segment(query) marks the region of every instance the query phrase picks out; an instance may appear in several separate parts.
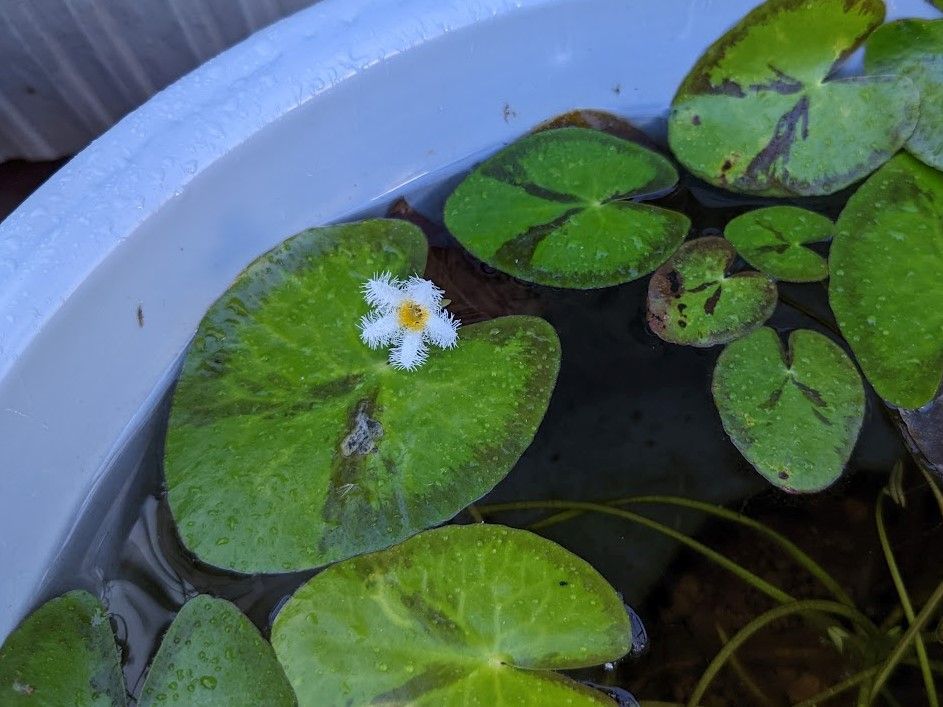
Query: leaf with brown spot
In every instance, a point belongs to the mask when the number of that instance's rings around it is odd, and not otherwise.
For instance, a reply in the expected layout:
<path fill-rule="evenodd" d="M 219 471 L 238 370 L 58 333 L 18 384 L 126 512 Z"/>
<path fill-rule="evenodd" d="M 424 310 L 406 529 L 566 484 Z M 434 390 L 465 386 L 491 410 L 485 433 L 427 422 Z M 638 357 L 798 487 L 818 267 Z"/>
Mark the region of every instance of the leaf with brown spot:
<path fill-rule="evenodd" d="M 695 174 L 713 184 L 739 192 L 777 196 L 830 194 L 862 178 L 892 156 L 910 136 L 918 119 L 918 92 L 909 77 L 898 75 L 831 79 L 838 65 L 882 23 L 886 9 L 880 0 L 770 0 L 753 10 L 706 51 L 684 79 L 673 100 L 669 124 L 669 142 L 678 159 Z"/>
<path fill-rule="evenodd" d="M 607 133 L 581 127 L 560 127 L 529 134 L 480 164 L 449 196 L 444 211 L 446 226 L 469 252 L 489 265 L 528 282 L 558 287 L 585 289 L 605 287 L 638 279 L 655 269 L 674 252 L 686 236 L 691 222 L 684 214 L 641 202 L 674 188 L 678 175 L 671 162 L 655 151 Z"/>
<path fill-rule="evenodd" d="M 736 248 L 739 253 L 749 264 L 776 279 L 789 282 L 811 282 L 825 279 L 828 275 L 827 263 L 823 257 L 808 248 L 807 244 L 824 241 L 832 237 L 834 230 L 834 223 L 824 216 L 808 210 L 792 206 L 774 206 L 754 210 L 734 218 L 725 228 L 724 235 Z"/>
<path fill-rule="evenodd" d="M 387 271 L 399 279 L 423 272 L 428 247 L 418 227 L 404 221 L 376 220 L 308 230 L 288 240 L 254 262 L 208 311 L 190 348 L 174 396 L 166 442 L 164 467 L 169 505 L 185 546 L 207 564 L 243 572 L 279 572 L 314 567 L 395 544 L 423 529 L 447 520 L 500 482 L 530 443 L 547 407 L 559 366 L 559 341 L 551 325 L 535 316 L 509 316 L 462 327 L 455 349 L 433 351 L 420 370 L 396 371 L 387 362 L 387 351 L 369 349 L 359 338 L 358 322 L 368 309 L 360 288 L 374 273 Z"/>
<path fill-rule="evenodd" d="M 653 274 L 649 284 L 647 306 L 648 325 L 659 337 L 672 343 L 703 347 L 724 343 L 744 335 L 763 324 L 771 315 L 776 305 L 777 289 L 773 281 L 761 273 L 750 271 L 728 274 L 736 255 L 732 246 L 723 238 L 707 237 L 689 241 L 666 263 Z"/>
<path fill-rule="evenodd" d="M 770 483 L 786 491 L 800 493 L 818 491 L 832 484 L 841 474 L 853 450 L 864 415 L 864 389 L 856 368 L 842 349 L 822 334 L 809 330 L 797 330 L 790 334 L 786 350 L 775 330 L 765 327 L 729 345 L 718 358 L 713 377 L 712 392 L 725 430 L 742 454 Z"/>

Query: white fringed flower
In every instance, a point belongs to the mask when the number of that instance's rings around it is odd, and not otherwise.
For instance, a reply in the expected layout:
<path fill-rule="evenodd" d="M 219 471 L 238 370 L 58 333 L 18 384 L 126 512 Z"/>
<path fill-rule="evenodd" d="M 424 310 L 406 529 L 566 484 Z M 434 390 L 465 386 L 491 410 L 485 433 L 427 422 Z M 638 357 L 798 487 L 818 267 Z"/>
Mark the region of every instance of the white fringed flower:
<path fill-rule="evenodd" d="M 390 364 L 397 369 L 414 370 L 424 363 L 428 354 L 427 344 L 431 343 L 441 348 L 453 348 L 457 343 L 457 332 L 460 322 L 442 308 L 443 291 L 429 281 L 415 275 L 404 282 L 393 278 L 389 272 L 379 274 L 367 281 L 363 287 L 364 298 L 375 310 L 362 318 L 360 323 L 361 339 L 372 349 L 392 345 L 389 357 Z"/>

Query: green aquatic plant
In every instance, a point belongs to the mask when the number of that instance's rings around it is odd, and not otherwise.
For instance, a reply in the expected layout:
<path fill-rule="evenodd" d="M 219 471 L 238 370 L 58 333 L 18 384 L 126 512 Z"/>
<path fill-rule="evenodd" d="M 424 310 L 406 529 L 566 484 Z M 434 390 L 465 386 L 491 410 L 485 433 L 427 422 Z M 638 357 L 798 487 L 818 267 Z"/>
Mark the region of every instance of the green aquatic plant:
<path fill-rule="evenodd" d="M 142 707 L 159 705 L 216 706 L 245 704 L 272 707 L 295 707 L 295 695 L 271 647 L 247 618 L 230 602 L 202 595 L 188 601 L 174 619 L 152 661 L 137 703 Z"/>
<path fill-rule="evenodd" d="M 829 275 L 826 260 L 806 245 L 828 240 L 833 236 L 834 224 L 830 219 L 815 212 L 792 206 L 774 206 L 749 211 L 731 220 L 724 229 L 724 235 L 734 246 L 742 258 L 752 266 L 778 280 L 790 282 L 811 282 L 823 280 Z"/>
<path fill-rule="evenodd" d="M 869 38 L 865 46 L 865 70 L 871 74 L 901 74 L 913 81 L 920 94 L 920 114 L 915 129 L 906 142 L 906 150 L 929 165 L 939 169 L 943 167 L 943 135 L 939 119 L 943 104 L 943 20 L 904 19 L 886 24 L 878 28 Z"/>
<path fill-rule="evenodd" d="M 10 707 L 41 705 L 48 707 L 64 705 L 111 707 L 126 704 L 126 696 L 117 647 L 105 609 L 97 599 L 85 591 L 73 591 L 49 601 L 32 613 L 5 641 L 0 649 L 0 704 Z"/>
<path fill-rule="evenodd" d="M 503 705 L 612 705 L 607 696 L 552 671 L 590 666 L 621 658 L 630 648 L 631 624 L 624 605 L 612 587 L 587 563 L 551 542 L 529 532 L 491 525 L 472 525 L 426 531 L 389 550 L 354 558 L 330 567 L 303 585 L 280 611 L 273 625 L 272 642 L 303 707 L 338 705 L 393 704 L 435 705 L 469 703 L 499 707 Z"/>
<path fill-rule="evenodd" d="M 882 0 L 769 0 L 749 13 L 706 51 L 684 79 L 673 100 L 669 123 L 669 142 L 675 155 L 690 171 L 710 183 L 733 191 L 778 196 L 830 194 L 859 180 L 891 157 L 912 134 L 918 118 L 918 93 L 910 79 L 899 74 L 836 79 L 837 66 L 882 23 L 886 11 Z"/>
<path fill-rule="evenodd" d="M 893 497 L 889 490 L 879 494 L 875 506 L 875 520 L 883 555 L 899 598 L 901 608 L 905 618 L 911 626 L 915 623 L 916 619 L 912 603 L 897 565 L 889 540 L 884 518 L 884 497 Z M 937 707 L 938 703 L 933 675 L 929 665 L 928 656 L 924 642 L 919 632 L 914 634 L 913 641 L 919 664 L 929 700 L 932 707 Z M 905 495 L 902 491 L 897 497 L 898 505 L 904 506 L 905 502 Z M 929 486 L 938 494 L 939 490 L 934 481 L 928 478 Z M 876 682 L 872 687 L 872 692 L 880 689 L 880 683 Z M 903 465 L 898 465 L 897 469 L 903 470 Z M 943 513 L 943 505 L 940 512 Z"/>
<path fill-rule="evenodd" d="M 777 302 L 777 287 L 769 277 L 754 271 L 729 272 L 737 255 L 733 248 L 724 238 L 706 237 L 686 242 L 672 258 L 654 273 L 649 283 L 647 303 L 647 319 L 651 330 L 661 338 L 672 343 L 706 347 L 724 343 L 742 336 L 762 325 L 772 314 Z"/>
<path fill-rule="evenodd" d="M 388 363 L 386 352 L 371 350 L 361 339 L 357 324 L 370 308 L 360 289 L 378 272 L 403 281 L 424 271 L 427 247 L 420 229 L 403 221 L 377 220 L 309 230 L 289 239 L 253 263 L 208 311 L 190 348 L 173 399 L 164 459 L 168 501 L 183 542 L 205 563 L 242 572 L 278 572 L 314 567 L 388 546 L 450 518 L 501 480 L 528 446 L 544 414 L 559 368 L 559 343 L 554 329 L 540 318 L 509 316 L 463 327 L 459 346 L 437 352 L 417 371 L 398 370 Z"/>
<path fill-rule="evenodd" d="M 294 693 L 272 649 L 246 617 L 230 602 L 202 595 L 189 600 L 174 619 L 152 661 L 136 704 L 146 707 L 162 704 L 214 707 L 228 707 L 236 704 L 290 707 L 296 704 Z M 0 705 L 27 705 L 93 707 L 112 707 L 126 704 L 126 690 L 109 617 L 100 601 L 85 591 L 74 591 L 48 601 L 27 618 L 0 647 Z"/>
<path fill-rule="evenodd" d="M 200 561 L 234 572 L 261 573 L 328 567 L 302 585 L 277 613 L 270 645 L 235 605 L 202 595 L 181 607 L 148 669 L 137 704 L 269 705 L 436 704 L 440 703 L 612 705 L 608 695 L 557 672 L 613 661 L 628 653 L 633 623 L 618 593 L 586 562 L 531 532 L 486 524 L 426 529 L 449 520 L 504 478 L 533 439 L 556 383 L 561 347 L 552 325 L 536 317 L 508 316 L 459 328 L 442 290 L 424 276 L 428 244 L 419 229 L 403 221 L 379 220 L 304 230 L 256 260 L 206 313 L 187 355 L 173 401 L 163 459 L 168 503 L 182 542 Z M 794 494 L 820 491 L 840 477 L 855 445 L 866 407 L 862 378 L 841 346 L 817 331 L 792 330 L 787 345 L 765 324 L 778 304 L 777 280 L 808 284 L 826 279 L 838 324 L 875 391 L 892 405 L 914 411 L 936 397 L 943 379 L 943 185 L 943 141 L 933 123 L 943 94 L 943 22 L 900 21 L 878 29 L 886 12 L 880 0 L 767 0 L 711 46 L 677 89 L 669 120 L 669 146 L 691 173 L 728 190 L 771 196 L 830 194 L 876 171 L 849 201 L 836 224 L 816 213 L 786 204 L 757 209 L 729 221 L 724 235 L 684 241 L 692 224 L 686 215 L 651 203 L 677 186 L 678 172 L 666 157 L 633 141 L 584 127 L 552 127 L 527 135 L 476 167 L 445 202 L 445 225 L 472 255 L 514 277 L 539 285 L 585 289 L 622 284 L 651 273 L 646 311 L 651 330 L 667 342 L 703 347 L 727 344 L 717 361 L 711 390 L 725 430 L 745 458 L 775 487 Z M 825 568 L 785 536 L 741 514 L 692 499 L 652 495 L 605 502 L 531 501 L 478 506 L 478 520 L 506 511 L 553 511 L 529 527 L 536 531 L 588 512 L 637 523 L 713 560 L 777 604 L 728 636 L 689 696 L 688 707 L 700 706 L 716 676 L 728 665 L 743 673 L 736 652 L 773 622 L 797 616 L 822 631 L 858 672 L 801 704 L 810 706 L 857 688 L 859 706 L 886 695 L 888 679 L 902 662 L 919 668 L 930 707 L 939 705 L 926 627 L 943 605 L 943 583 L 918 607 L 898 569 L 884 520 L 884 498 L 906 499 L 899 473 L 874 507 L 878 536 L 900 609 L 877 625 Z M 124 705 L 127 698 L 114 638 L 103 604 L 85 592 L 71 592 L 40 607 L 0 646 L 0 704 Z M 670 526 L 623 507 L 648 503 L 695 511 L 757 531 L 816 579 L 829 596 L 793 596 L 758 573 Z M 866 77 L 837 78 L 841 61 L 867 39 Z M 808 246 L 834 237 L 828 262 Z M 759 271 L 742 270 L 736 253 Z M 943 493 L 929 480 L 942 510 Z"/>
<path fill-rule="evenodd" d="M 939 390 L 943 374 L 943 194 L 943 174 L 907 155 L 901 153 L 867 180 L 850 199 L 839 217 L 829 259 L 831 275 L 829 300 L 841 330 L 867 378 L 884 400 L 901 408 L 916 409 L 931 401 Z"/>
<path fill-rule="evenodd" d="M 713 378 L 713 396 L 726 432 L 740 451 L 770 483 L 789 492 L 814 492 L 830 486 L 841 474 L 851 454 L 864 417 L 865 401 L 864 389 L 854 364 L 840 348 L 825 336 L 810 330 L 796 330 L 789 335 L 788 350 L 784 348 L 778 334 L 772 329 L 764 327 L 726 347 L 717 362 Z"/>
<path fill-rule="evenodd" d="M 707 666 L 685 703 L 641 700 L 642 707 L 697 707 L 703 704 L 712 683 L 725 667 L 732 666 L 736 653 L 755 635 L 771 624 L 793 616 L 801 618 L 818 629 L 853 665 L 855 660 L 865 666 L 850 677 L 799 703 L 796 707 L 814 707 L 856 688 L 860 690 L 857 705 L 870 705 L 880 696 L 889 697 L 885 684 L 902 662 L 917 668 L 923 677 L 928 704 L 937 707 L 939 702 L 934 674 L 943 674 L 943 666 L 931 662 L 927 657 L 921 633 L 943 605 L 943 582 L 939 583 L 916 613 L 904 586 L 887 535 L 881 503 L 886 493 L 880 492 L 875 505 L 875 518 L 883 553 L 901 602 L 900 612 L 893 611 L 880 627 L 866 616 L 838 581 L 817 561 L 782 534 L 748 516 L 708 503 L 676 496 L 635 496 L 600 503 L 575 501 L 525 501 L 479 505 L 477 511 L 487 518 L 508 512 L 549 511 L 548 515 L 530 524 L 528 528 L 535 532 L 573 519 L 585 513 L 594 513 L 641 525 L 675 540 L 734 574 L 747 584 L 776 602 L 777 606 L 754 617 L 729 638 Z M 818 581 L 832 596 L 827 599 L 792 596 L 742 565 L 672 527 L 625 508 L 637 505 L 662 505 L 701 512 L 721 521 L 746 527 L 771 543 Z M 936 481 L 923 472 L 931 490 L 938 499 L 943 499 Z M 900 619 L 905 619 L 909 626 L 900 626 Z M 890 695 L 889 704 L 897 704 Z"/>
<path fill-rule="evenodd" d="M 498 269 L 529 282 L 558 287 L 586 289 L 609 286 L 634 280 L 654 270 L 678 248 L 688 232 L 690 220 L 681 213 L 639 202 L 674 188 L 679 176 L 670 161 L 652 150 L 594 129 L 567 127 L 541 131 L 524 137 L 478 166 L 452 193 L 445 206 L 445 223 L 453 235 L 475 256 Z"/>

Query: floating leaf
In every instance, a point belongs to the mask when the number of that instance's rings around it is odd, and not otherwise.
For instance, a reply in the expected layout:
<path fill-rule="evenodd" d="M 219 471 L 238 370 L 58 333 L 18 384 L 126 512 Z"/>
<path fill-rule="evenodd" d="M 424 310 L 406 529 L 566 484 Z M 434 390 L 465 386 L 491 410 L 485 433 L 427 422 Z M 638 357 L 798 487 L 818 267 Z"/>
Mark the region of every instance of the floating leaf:
<path fill-rule="evenodd" d="M 169 503 L 184 543 L 205 563 L 244 572 L 274 572 L 314 567 L 394 544 L 422 529 L 442 522 L 491 489 L 509 470 L 532 439 L 546 409 L 559 365 L 559 342 L 550 324 L 533 317 L 505 317 L 461 328 L 457 349 L 433 351 L 423 367 L 413 372 L 397 371 L 387 363 L 387 351 L 370 349 L 360 341 L 358 322 L 368 309 L 359 289 L 370 276 L 385 271 L 402 278 L 424 270 L 426 247 L 421 231 L 407 222 L 380 220 L 309 230 L 289 240 L 253 263 L 206 315 L 189 352 L 175 394 L 166 445 L 165 468 Z"/>
<path fill-rule="evenodd" d="M 504 705 L 589 705 L 612 704 L 607 697 L 550 671 L 590 666 L 622 657 L 630 648 L 631 623 L 619 596 L 589 564 L 551 542 L 525 531 L 483 524 L 447 527 L 425 532 L 389 550 L 353 559 L 328 568 L 299 589 L 275 618 L 272 642 L 302 706 L 384 704 L 437 705 L 468 702 L 493 707 Z"/>
<path fill-rule="evenodd" d="M 153 661 L 143 686 L 138 703 L 141 707 L 151 707 L 155 705 L 220 706 L 241 705 L 292 706 L 296 704 L 295 695 L 271 647 L 246 617 L 232 603 L 201 594 L 187 602 L 172 622 Z"/>
<path fill-rule="evenodd" d="M 445 205 L 445 222 L 451 232 L 475 256 L 498 269 L 527 281 L 553 286 L 584 289 L 613 285 L 637 279 L 663 263 L 682 242 L 691 223 L 684 214 L 640 203 L 635 200 L 666 191 L 676 184 L 678 176 L 670 162 L 659 154 L 634 143 L 595 130 L 571 127 L 540 131 L 524 137 L 479 166 L 457 188 Z"/>
<path fill-rule="evenodd" d="M 943 107 L 943 20 L 906 19 L 889 23 L 878 28 L 866 42 L 865 67 L 868 72 L 874 74 L 903 74 L 913 81 L 920 93 L 920 114 L 914 131 L 906 143 L 907 150 L 926 163 L 939 169 L 943 169 L 943 123 L 940 118 Z"/>
<path fill-rule="evenodd" d="M 829 219 L 817 213 L 793 206 L 774 206 L 747 212 L 729 222 L 724 231 L 725 236 L 748 263 L 776 279 L 791 282 L 811 282 L 825 279 L 828 275 L 827 263 L 824 258 L 804 245 L 825 240 L 833 236 L 834 224 Z"/>
<path fill-rule="evenodd" d="M 863 386 L 854 364 L 840 348 L 825 336 L 810 330 L 798 330 L 790 333 L 788 351 L 784 351 L 778 333 L 765 327 L 727 346 L 718 359 L 713 378 L 713 396 L 726 431 L 739 450 L 756 469 L 774 485 L 790 492 L 814 492 L 829 486 L 840 476 L 853 449 L 863 419 L 865 399 Z"/>
<path fill-rule="evenodd" d="M 918 116 L 918 93 L 910 80 L 899 75 L 832 79 L 837 64 L 860 44 L 883 21 L 885 10 L 882 0 L 769 0 L 749 13 L 704 53 L 684 80 L 674 97 L 669 122 L 669 142 L 678 159 L 698 176 L 715 185 L 741 192 L 783 196 L 829 194 L 858 181 L 893 155 L 912 133 Z"/>
<path fill-rule="evenodd" d="M 916 410 L 934 397 L 943 378 L 943 174 L 902 153 L 885 165 L 852 195 L 836 224 L 836 235 L 830 251 L 830 302 L 842 332 L 852 348 L 863 371 L 880 396 L 892 404 Z"/>
<path fill-rule="evenodd" d="M 668 342 L 703 347 L 724 343 L 744 335 L 763 324 L 771 315 L 776 306 L 777 290 L 775 283 L 766 276 L 754 271 L 727 274 L 736 257 L 735 249 L 724 238 L 706 237 L 686 242 L 673 257 L 653 274 L 649 284 L 647 305 L 649 326 L 661 338 Z"/>
<path fill-rule="evenodd" d="M 6 640 L 0 650 L 0 704 L 10 707 L 28 705 L 54 707 L 73 705 L 83 707 L 125 705 L 126 696 L 118 654 L 108 617 L 103 606 L 96 598 L 84 591 L 73 591 L 47 602 L 27 618 Z"/>
<path fill-rule="evenodd" d="M 565 113 L 559 114 L 541 123 L 534 128 L 533 132 L 537 132 L 566 127 L 577 127 L 600 131 L 631 142 L 654 151 L 659 149 L 658 143 L 644 131 L 622 117 L 605 111 L 589 109 L 577 109 Z"/>

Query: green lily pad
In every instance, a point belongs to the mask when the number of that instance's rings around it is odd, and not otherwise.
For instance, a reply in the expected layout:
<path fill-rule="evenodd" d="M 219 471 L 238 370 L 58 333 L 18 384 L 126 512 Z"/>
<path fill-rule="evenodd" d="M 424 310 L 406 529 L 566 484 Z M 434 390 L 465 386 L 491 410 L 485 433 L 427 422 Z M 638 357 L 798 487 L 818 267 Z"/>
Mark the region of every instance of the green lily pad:
<path fill-rule="evenodd" d="M 772 484 L 786 491 L 800 493 L 818 491 L 832 484 L 841 474 L 854 447 L 863 418 L 865 401 L 863 386 L 855 366 L 841 348 L 823 335 L 810 330 L 796 330 L 789 335 L 788 351 L 784 351 L 778 333 L 765 327 L 727 346 L 718 359 L 713 376 L 713 395 L 726 432 L 747 460 Z"/>
<path fill-rule="evenodd" d="M 370 349 L 360 341 L 358 323 L 368 310 L 360 289 L 373 274 L 386 271 L 401 279 L 423 271 L 427 247 L 419 228 L 402 221 L 379 220 L 309 230 L 293 237 L 252 264 L 206 315 L 191 346 L 175 393 L 166 443 L 165 468 L 169 504 L 184 544 L 206 563 L 243 572 L 276 572 L 315 567 L 394 544 L 424 528 L 443 522 L 491 489 L 507 473 L 531 441 L 547 407 L 559 365 L 559 342 L 553 327 L 537 317 L 505 317 L 461 328 L 457 348 L 434 352 L 418 371 L 400 371 L 389 365 L 386 351 Z"/>
<path fill-rule="evenodd" d="M 774 206 L 747 212 L 729 222 L 724 233 L 726 237 L 749 264 L 776 279 L 791 282 L 811 282 L 825 279 L 828 275 L 827 261 L 804 244 L 827 240 L 833 236 L 834 226 L 831 220 L 817 213 L 793 206 Z"/>
<path fill-rule="evenodd" d="M 765 275 L 754 271 L 739 272 L 729 276 L 728 272 L 736 257 L 736 252 L 727 240 L 717 237 L 703 237 L 685 243 L 672 258 L 654 273 L 649 284 L 647 304 L 648 325 L 656 335 L 668 342 L 701 347 L 707 347 L 727 342 L 744 335 L 760 326 L 771 316 L 777 301 L 777 289 L 775 283 Z"/>
<path fill-rule="evenodd" d="M 202 595 L 189 600 L 179 612 L 166 633 L 145 680 L 138 703 L 142 707 L 158 705 L 216 706 L 257 705 L 293 707 L 296 703 L 295 695 L 273 650 L 247 618 L 232 603 Z"/>
<path fill-rule="evenodd" d="M 639 145 L 599 131 L 574 126 L 531 133 L 481 164 L 461 183 L 445 204 L 445 225 L 473 255 L 500 270 L 527 281 L 552 286 L 583 289 L 603 287 L 631 281 L 651 272 L 674 252 L 686 236 L 691 221 L 682 214 L 636 201 L 670 189 L 677 183 L 678 173 L 666 158 Z"/>
<path fill-rule="evenodd" d="M 836 224 L 836 234 L 830 252 L 830 303 L 842 332 L 852 348 L 866 376 L 880 396 L 892 404 L 909 409 L 917 409 L 933 399 L 943 378 L 943 175 L 903 152 L 885 165 L 852 195 Z"/>
<path fill-rule="evenodd" d="M 869 74 L 903 74 L 913 81 L 920 93 L 920 115 L 913 133 L 906 142 L 907 150 L 926 163 L 938 169 L 943 169 L 943 82 L 943 20 L 905 19 L 886 24 L 877 29 L 866 42 L 865 67 Z"/>
<path fill-rule="evenodd" d="M 95 597 L 84 591 L 74 591 L 49 601 L 29 616 L 6 640 L 0 650 L 0 704 L 10 707 L 21 705 L 56 707 L 67 705 L 79 707 L 126 705 L 126 693 L 116 645 L 105 609 Z"/>
<path fill-rule="evenodd" d="M 711 183 L 738 192 L 783 196 L 829 194 L 855 182 L 882 164 L 901 147 L 913 131 L 918 115 L 918 94 L 911 80 L 902 76 L 831 78 L 838 64 L 883 22 L 885 10 L 882 0 L 769 0 L 749 13 L 704 53 L 683 81 L 674 98 L 669 123 L 669 143 L 676 156 L 693 173 Z"/>
<path fill-rule="evenodd" d="M 555 544 L 526 531 L 478 523 L 470 526 L 452 526 L 426 532 L 388 550 L 331 566 L 299 589 L 275 619 L 271 640 L 302 706 L 385 704 L 434 705 L 454 704 L 507 705 L 612 705 L 606 696 L 550 671 L 590 666 L 622 657 L 630 648 L 631 624 L 620 597 L 589 564 Z"/>

